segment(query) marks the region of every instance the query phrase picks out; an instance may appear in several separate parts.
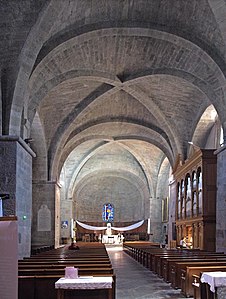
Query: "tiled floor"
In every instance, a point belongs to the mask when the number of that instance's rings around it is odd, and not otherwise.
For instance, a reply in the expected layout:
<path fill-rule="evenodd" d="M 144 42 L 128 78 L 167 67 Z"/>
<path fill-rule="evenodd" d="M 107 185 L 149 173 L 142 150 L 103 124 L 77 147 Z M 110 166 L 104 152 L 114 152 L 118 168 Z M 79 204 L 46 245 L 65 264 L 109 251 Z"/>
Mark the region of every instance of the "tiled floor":
<path fill-rule="evenodd" d="M 162 279 L 158 278 L 157 276 L 134 260 L 120 249 L 107 248 L 116 276 L 116 299 L 161 299 L 165 298 L 180 299 L 186 298 L 180 294 L 180 290 L 176 290 L 170 287 L 170 284 L 165 283 Z"/>

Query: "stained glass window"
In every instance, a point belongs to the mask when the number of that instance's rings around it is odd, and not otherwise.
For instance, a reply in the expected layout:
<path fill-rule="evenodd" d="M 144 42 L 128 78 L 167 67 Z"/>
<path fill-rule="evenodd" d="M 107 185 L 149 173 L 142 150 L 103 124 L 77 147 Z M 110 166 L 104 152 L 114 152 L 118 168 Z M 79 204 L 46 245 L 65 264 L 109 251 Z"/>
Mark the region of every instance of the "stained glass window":
<path fill-rule="evenodd" d="M 108 203 L 106 204 L 104 204 L 102 211 L 102 217 L 103 221 L 108 222 L 112 222 L 114 219 L 114 208 L 112 204 Z"/>

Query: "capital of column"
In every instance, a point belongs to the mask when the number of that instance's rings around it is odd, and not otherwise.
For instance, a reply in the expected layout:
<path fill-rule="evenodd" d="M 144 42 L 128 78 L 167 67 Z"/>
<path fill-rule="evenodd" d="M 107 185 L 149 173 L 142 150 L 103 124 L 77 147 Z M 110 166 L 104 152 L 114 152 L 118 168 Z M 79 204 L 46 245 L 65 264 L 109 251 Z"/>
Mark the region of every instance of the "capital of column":
<path fill-rule="evenodd" d="M 32 149 L 30 147 L 21 137 L 12 135 L 0 135 L 0 143 L 1 141 L 4 142 L 18 142 L 32 157 L 36 157 L 36 155 Z"/>

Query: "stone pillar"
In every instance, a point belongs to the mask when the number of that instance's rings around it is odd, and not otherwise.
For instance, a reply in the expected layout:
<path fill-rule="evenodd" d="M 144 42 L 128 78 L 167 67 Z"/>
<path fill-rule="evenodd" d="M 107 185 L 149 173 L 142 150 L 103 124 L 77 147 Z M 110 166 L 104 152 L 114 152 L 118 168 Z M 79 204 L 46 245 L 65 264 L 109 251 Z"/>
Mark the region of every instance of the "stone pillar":
<path fill-rule="evenodd" d="M 226 216 L 225 218 L 226 212 L 226 170 L 225 172 L 226 166 L 226 146 L 223 146 L 218 150 L 214 153 L 217 154 L 217 189 L 216 210 L 216 251 L 220 251 L 226 253 Z"/>
<path fill-rule="evenodd" d="M 149 239 L 152 242 L 157 242 L 161 243 L 162 241 L 162 216 L 161 203 L 159 198 L 151 198 L 150 203 L 151 208 L 150 211 L 151 227 Z"/>
<path fill-rule="evenodd" d="M 32 233 L 32 245 L 35 246 L 54 245 L 55 247 L 59 247 L 60 241 L 60 187 L 56 182 L 42 181 L 33 181 L 33 188 L 32 192 L 33 196 L 33 202 Z"/>
<path fill-rule="evenodd" d="M 61 227 L 61 243 L 63 244 L 72 242 L 71 241 L 71 232 L 70 227 L 71 219 L 76 219 L 75 215 L 73 215 L 73 202 L 70 198 L 70 200 L 61 200 L 61 213 L 60 211 L 61 219 L 61 224 L 64 220 L 67 224 L 67 225 Z"/>
<path fill-rule="evenodd" d="M 12 215 L 16 215 L 18 219 L 18 258 L 22 258 L 26 256 L 30 256 L 31 240 L 31 228 L 32 206 L 32 157 L 36 157 L 34 153 L 30 148 L 20 137 L 12 136 L 1 136 L 0 139 L 0 193 L 3 200 L 3 215 L 7 216 Z"/>

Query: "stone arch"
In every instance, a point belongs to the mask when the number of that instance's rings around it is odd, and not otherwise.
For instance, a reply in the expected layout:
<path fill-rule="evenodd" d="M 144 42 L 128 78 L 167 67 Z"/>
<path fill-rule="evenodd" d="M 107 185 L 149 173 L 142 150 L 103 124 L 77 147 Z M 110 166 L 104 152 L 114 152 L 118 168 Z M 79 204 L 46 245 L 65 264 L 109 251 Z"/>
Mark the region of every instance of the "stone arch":
<path fill-rule="evenodd" d="M 21 119 L 23 107 L 25 102 L 28 102 L 28 93 L 27 89 L 30 76 L 37 56 L 43 44 L 48 37 L 48 35 L 51 30 L 52 25 L 56 17 L 59 12 L 59 3 L 62 7 L 62 3 L 50 0 L 44 5 L 35 25 L 31 29 L 18 59 L 20 63 L 14 90 L 11 109 L 10 113 L 9 130 L 9 134 L 14 135 L 20 135 L 20 129 Z"/>
<path fill-rule="evenodd" d="M 47 152 L 46 145 L 45 136 L 41 122 L 38 113 L 36 113 L 32 126 L 31 133 L 32 141 L 31 146 L 33 150 L 36 154 L 36 156 L 33 160 L 33 178 L 34 182 L 35 180 L 39 181 L 40 179 L 46 181 L 47 181 L 48 178 L 47 173 L 48 175 L 47 168 Z"/>
<path fill-rule="evenodd" d="M 78 183 L 75 187 L 73 193 L 73 198 L 75 198 L 75 202 L 77 199 L 75 193 L 80 192 L 85 188 L 87 188 L 87 185 L 90 179 L 95 178 L 95 177 L 100 179 L 106 177 L 110 176 L 112 178 L 123 180 L 128 184 L 134 187 L 140 195 L 141 202 L 140 205 L 140 209 L 142 214 L 144 218 L 148 216 L 149 206 L 147 206 L 149 197 L 150 195 L 147 187 L 138 177 L 133 174 L 126 172 L 128 171 L 113 172 L 115 173 L 110 172 L 110 173 L 103 171 L 102 171 L 100 176 L 99 174 L 94 172 L 94 173 L 86 175 L 83 180 Z M 94 194 L 95 192 L 94 190 L 92 193 L 92 198 L 96 196 Z M 112 195 L 116 196 L 118 194 L 112 193 Z M 103 192 L 101 191 L 100 193 L 104 193 L 104 189 Z M 134 210 L 134 205 L 133 208 Z"/>
<path fill-rule="evenodd" d="M 20 113 L 17 113 L 19 107 L 20 112 L 22 108 L 24 99 L 24 92 L 37 56 L 41 49 L 42 45 L 49 39 L 52 25 L 54 24 L 54 20 L 56 20 L 56 15 L 60 13 L 58 12 L 63 10 L 63 4 L 59 2 L 60 3 L 55 3 L 55 1 L 50 1 L 45 5 L 41 14 L 35 25 L 32 29 L 26 41 L 23 49 L 21 53 L 20 58 L 21 63 L 17 81 L 14 94 L 10 124 L 10 132 L 13 134 L 18 134 L 18 130 L 16 124 L 19 124 Z M 223 26 L 222 21 L 220 24 L 220 17 L 219 15 L 223 6 L 223 1 L 221 1 L 222 5 L 221 7 L 219 4 L 215 5 L 214 2 L 209 0 L 209 3 L 212 8 L 213 13 L 214 13 L 219 24 Z M 177 28 L 177 31 L 169 31 L 176 35 L 180 35 Z M 80 25 L 84 25 L 85 20 L 80 20 Z M 181 32 L 181 36 L 184 38 L 189 37 Z M 149 27 L 155 28 L 153 23 L 149 23 Z M 145 23 L 138 25 L 138 27 L 145 27 Z M 106 25 L 104 21 L 105 27 L 114 26 L 113 24 Z M 127 26 L 129 27 L 131 26 L 128 21 Z M 29 56 L 29 63 L 26 62 Z M 119 20 L 115 24 L 119 25 Z M 168 30 L 169 28 L 173 29 L 174 28 L 169 26 Z M 158 30 L 162 29 L 159 26 Z M 147 7 L 145 5 L 145 10 Z M 220 31 L 224 32 L 223 30 Z"/>
<path fill-rule="evenodd" d="M 188 157 L 191 156 L 195 149 L 198 147 L 205 149 L 209 149 L 207 148 L 213 149 L 217 149 L 220 145 L 220 135 L 221 125 L 217 112 L 214 107 L 213 105 L 209 105 L 200 117 L 195 129 L 193 133 L 193 136 L 191 141 L 194 145 L 193 147 L 192 145 L 188 147 Z"/>
<path fill-rule="evenodd" d="M 76 165 L 75 170 L 73 173 L 68 189 L 68 198 L 72 198 L 75 184 L 78 174 L 85 163 L 100 150 L 101 147 L 102 150 L 104 146 L 108 146 L 108 144 L 101 144 L 100 147 L 97 147 L 96 150 L 94 150 L 83 159 L 79 165 Z M 148 173 L 147 169 L 139 156 L 136 152 L 129 147 L 124 145 L 121 146 L 132 155 L 140 166 L 141 169 L 143 169 L 143 173 L 145 178 L 148 190 L 152 193 L 154 192 L 154 187 L 152 181 L 152 179 Z"/>
<path fill-rule="evenodd" d="M 198 57 L 197 53 L 198 54 L 202 56 L 205 63 L 206 68 L 207 68 L 209 72 L 211 67 L 213 72 L 214 71 L 217 75 L 216 74 L 218 84 L 221 85 L 225 80 L 218 66 L 212 61 L 210 57 L 200 49 L 196 46 L 184 40 L 182 41 L 178 38 L 174 36 L 169 37 L 169 33 L 168 35 L 162 32 L 161 33 L 157 32 L 160 34 L 160 38 L 161 38 L 165 41 L 170 41 L 174 43 L 175 44 L 177 40 L 179 44 L 180 43 L 182 42 L 182 43 L 191 50 L 194 48 L 194 52 L 196 51 L 197 52 L 196 56 Z M 214 83 L 216 86 L 209 87 L 212 83 L 209 80 L 207 76 L 202 79 L 201 77 L 200 79 L 200 73 L 196 74 L 196 75 L 191 73 L 191 78 L 189 78 L 192 83 L 192 84 L 197 85 L 200 89 L 204 85 L 208 86 L 208 91 L 210 93 L 212 92 L 211 100 L 217 101 L 216 99 L 219 99 L 215 106 L 222 107 L 223 95 L 224 91 L 221 87 L 215 92 L 217 86 L 216 83 Z M 143 30 L 142 32 L 142 36 L 145 35 L 149 36 L 150 31 L 151 33 L 155 38 L 158 34 L 152 30 Z M 131 32 L 128 29 L 124 32 L 128 35 L 131 34 L 131 35 L 136 33 L 137 35 L 137 30 Z M 218 108 L 220 112 L 223 118 L 225 114 L 224 115 L 223 109 Z M 184 80 L 185 79 L 187 80 L 189 76 L 185 77 L 185 74 L 189 73 L 184 71 Z M 54 138 L 52 142 L 55 148 L 56 141 Z M 160 67 L 162 73 L 163 72 L 167 69 L 165 68 L 161 69 Z M 111 30 L 110 32 L 117 32 L 117 30 Z M 93 36 L 93 32 L 87 35 Z M 180 78 L 181 74 L 177 73 L 178 77 Z M 58 138 L 59 136 L 57 132 L 57 134 L 57 141 L 58 143 Z M 155 67 L 154 72 L 157 71 Z M 120 32 L 123 32 L 122 28 Z M 63 129 L 63 126 L 61 126 L 61 129 Z M 173 141 L 176 138 L 172 138 Z M 178 151 L 181 152 L 180 148 Z M 208 68 L 207 65 L 207 61 L 208 63 Z M 109 91 L 108 89 L 105 90 Z M 97 34 L 97 32 L 94 33 Z M 214 90 L 214 92 L 211 91 Z M 109 33 L 109 29 L 108 32 Z"/>
<path fill-rule="evenodd" d="M 171 163 L 172 166 L 173 162 L 173 157 L 172 152 L 169 145 L 162 134 L 150 128 L 148 129 L 144 126 L 142 124 L 142 129 L 143 131 L 147 130 L 147 136 L 136 135 L 128 136 L 125 138 L 121 137 L 115 138 L 113 139 L 120 142 L 126 139 L 128 140 L 131 139 L 142 140 L 144 141 L 155 145 L 163 151 L 168 158 Z M 71 139 L 71 140 L 68 145 L 69 146 L 64 146 L 64 149 L 60 157 L 58 153 L 54 158 L 54 161 L 52 165 L 51 164 L 52 170 L 52 174 L 50 175 L 54 176 L 54 173 L 58 172 L 58 167 L 61 167 L 59 168 L 60 170 L 62 166 L 67 157 L 72 150 L 82 142 L 93 139 L 95 137 L 90 131 L 90 135 L 89 135 L 84 138 L 82 138 L 78 135 L 77 140 L 75 137 Z M 108 120 L 103 121 L 99 122 L 98 121 L 95 125 L 95 126 L 99 124 L 107 125 L 109 123 L 113 123 Z M 131 124 L 125 120 L 124 121 L 128 125 L 133 125 L 134 126 L 135 124 L 131 122 Z M 137 128 L 141 129 L 141 123 L 140 125 L 136 124 Z M 96 138 L 100 138 L 99 134 L 98 136 L 97 134 Z M 148 132 L 149 130 L 151 133 L 150 135 Z M 85 129 L 88 130 L 89 126 Z M 92 125 L 89 127 L 92 128 Z M 150 137 L 152 134 L 152 138 Z"/>

